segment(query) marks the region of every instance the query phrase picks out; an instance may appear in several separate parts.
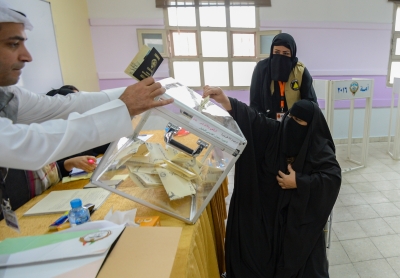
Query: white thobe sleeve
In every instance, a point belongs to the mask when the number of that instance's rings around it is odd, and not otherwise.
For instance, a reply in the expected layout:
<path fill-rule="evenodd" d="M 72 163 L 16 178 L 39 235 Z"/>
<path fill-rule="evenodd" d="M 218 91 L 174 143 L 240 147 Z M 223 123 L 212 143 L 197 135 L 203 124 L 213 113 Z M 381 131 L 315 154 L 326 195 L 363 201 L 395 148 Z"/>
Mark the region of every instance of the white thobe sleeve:
<path fill-rule="evenodd" d="M 106 93 L 84 93 L 71 97 L 49 97 L 41 95 L 36 96 L 28 92 L 21 91 L 23 94 L 15 93 L 19 98 L 19 110 L 17 124 L 13 124 L 9 119 L 0 118 L 0 147 L 1 151 L 0 160 L 0 167 L 6 167 L 30 170 L 36 170 L 49 163 L 73 154 L 77 153 L 108 143 L 133 133 L 131 118 L 125 104 L 117 98 L 121 93 L 110 94 Z M 69 109 L 72 105 L 75 109 L 75 113 Z M 68 110 L 68 115 L 64 112 L 64 110 Z"/>

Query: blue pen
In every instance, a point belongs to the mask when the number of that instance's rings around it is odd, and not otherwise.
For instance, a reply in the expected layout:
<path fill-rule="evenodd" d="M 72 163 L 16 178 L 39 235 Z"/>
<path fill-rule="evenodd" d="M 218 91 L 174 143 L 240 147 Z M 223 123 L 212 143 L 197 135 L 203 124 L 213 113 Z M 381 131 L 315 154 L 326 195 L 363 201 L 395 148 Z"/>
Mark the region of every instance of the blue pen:
<path fill-rule="evenodd" d="M 57 228 L 58 226 L 63 224 L 67 222 L 68 220 L 68 211 L 66 212 L 59 218 L 53 223 L 49 226 L 49 229 L 52 230 L 57 230 Z"/>

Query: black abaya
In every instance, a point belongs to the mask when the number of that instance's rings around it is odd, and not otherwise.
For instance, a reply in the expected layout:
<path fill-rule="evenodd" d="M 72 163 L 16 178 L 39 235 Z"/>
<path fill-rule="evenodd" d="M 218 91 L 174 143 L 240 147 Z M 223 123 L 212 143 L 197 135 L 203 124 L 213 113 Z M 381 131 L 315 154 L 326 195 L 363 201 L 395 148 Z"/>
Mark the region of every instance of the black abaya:
<path fill-rule="evenodd" d="M 284 190 L 280 188 L 276 179 L 277 171 L 287 172 L 287 164 L 280 150 L 281 126 L 280 122 L 259 115 L 256 110 L 234 99 L 230 99 L 232 107 L 231 114 L 237 122 L 248 142 L 247 146 L 236 163 L 235 184 L 229 210 L 226 239 L 226 255 L 227 277 L 327 277 L 327 264 L 323 228 L 337 198 L 341 181 L 341 171 L 335 157 L 335 148 L 325 120 L 318 106 L 314 104 L 314 116 L 309 128 L 307 136 L 298 156 L 292 166 L 296 173 L 297 189 Z"/>
<path fill-rule="evenodd" d="M 278 146 L 275 138 L 278 134 L 279 122 L 264 117 L 260 117 L 257 111 L 234 99 L 230 99 L 233 109 L 231 113 L 239 125 L 243 134 L 249 143 L 235 165 L 235 184 L 230 203 L 225 244 L 227 277 L 231 278 L 254 277 L 273 277 L 276 260 L 275 254 L 270 251 L 274 249 L 274 226 L 278 202 L 278 193 L 280 189 L 276 180 L 277 167 L 273 167 L 275 159 L 264 161 L 264 154 L 268 152 L 272 157 L 276 152 Z"/>
<path fill-rule="evenodd" d="M 307 136 L 298 156 L 292 166 L 293 170 L 296 171 L 296 179 L 297 189 L 291 190 L 282 190 L 279 195 L 279 204 L 277 220 L 277 239 L 279 243 L 278 252 L 279 259 L 276 277 L 329 277 L 323 229 L 336 201 L 339 192 L 341 181 L 341 169 L 336 159 L 334 143 L 324 117 L 320 109 L 313 102 L 314 108 L 313 119 L 309 127 Z"/>

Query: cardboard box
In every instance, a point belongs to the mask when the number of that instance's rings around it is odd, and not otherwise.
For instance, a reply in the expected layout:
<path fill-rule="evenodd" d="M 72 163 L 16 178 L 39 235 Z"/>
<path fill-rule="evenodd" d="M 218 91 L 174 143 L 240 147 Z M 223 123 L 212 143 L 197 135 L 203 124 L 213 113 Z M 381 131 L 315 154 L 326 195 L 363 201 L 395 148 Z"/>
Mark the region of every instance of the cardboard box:
<path fill-rule="evenodd" d="M 146 277 L 169 278 L 171 273 L 179 242 L 182 229 L 181 227 L 158 227 L 148 228 L 126 227 L 101 269 L 97 277 L 100 278 L 119 277 Z"/>
<path fill-rule="evenodd" d="M 144 226 L 161 226 L 160 224 L 160 220 L 159 216 L 146 216 L 142 217 L 135 217 L 135 223 L 139 224 L 141 227 Z"/>

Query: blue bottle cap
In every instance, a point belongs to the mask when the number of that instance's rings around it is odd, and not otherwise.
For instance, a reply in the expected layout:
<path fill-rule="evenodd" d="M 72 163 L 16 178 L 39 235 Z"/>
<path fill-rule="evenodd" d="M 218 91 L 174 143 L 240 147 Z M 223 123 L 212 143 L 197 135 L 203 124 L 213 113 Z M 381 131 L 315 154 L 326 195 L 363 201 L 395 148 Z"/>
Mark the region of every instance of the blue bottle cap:
<path fill-rule="evenodd" d="M 70 201 L 70 204 L 72 208 L 77 208 L 82 206 L 82 202 L 81 199 L 77 198 L 79 199 L 74 199 Z"/>

